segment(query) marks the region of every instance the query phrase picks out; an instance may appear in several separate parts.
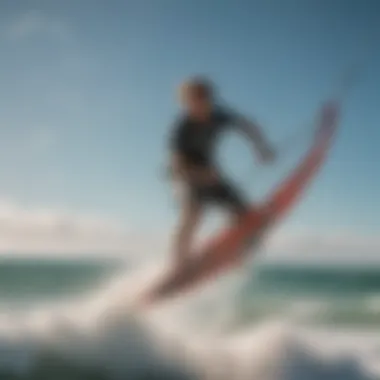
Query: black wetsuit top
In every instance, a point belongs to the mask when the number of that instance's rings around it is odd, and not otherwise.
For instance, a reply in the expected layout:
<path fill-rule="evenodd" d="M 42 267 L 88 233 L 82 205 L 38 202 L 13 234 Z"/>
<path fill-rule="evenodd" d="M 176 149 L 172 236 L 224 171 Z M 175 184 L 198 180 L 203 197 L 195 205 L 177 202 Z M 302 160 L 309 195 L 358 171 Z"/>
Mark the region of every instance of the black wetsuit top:
<path fill-rule="evenodd" d="M 171 151 L 181 154 L 189 165 L 204 167 L 215 167 L 214 156 L 215 146 L 218 138 L 227 127 L 233 126 L 236 119 L 236 115 L 232 111 L 228 111 L 222 108 L 215 108 L 209 120 L 204 122 L 193 119 L 187 115 L 183 115 L 176 123 L 172 131 L 170 138 L 170 147 Z"/>
<path fill-rule="evenodd" d="M 205 122 L 198 121 L 193 119 L 187 115 L 182 116 L 176 123 L 170 137 L 170 148 L 172 152 L 179 153 L 185 160 L 187 164 L 202 168 L 212 168 L 218 170 L 221 179 L 215 184 L 211 186 L 206 186 L 195 184 L 190 184 L 189 200 L 202 203 L 210 201 L 225 205 L 239 214 L 246 211 L 248 203 L 244 196 L 227 180 L 221 176 L 214 159 L 214 152 L 216 143 L 218 138 L 228 127 L 232 127 L 236 125 L 237 117 L 233 112 L 220 108 L 215 108 L 209 120 Z"/>

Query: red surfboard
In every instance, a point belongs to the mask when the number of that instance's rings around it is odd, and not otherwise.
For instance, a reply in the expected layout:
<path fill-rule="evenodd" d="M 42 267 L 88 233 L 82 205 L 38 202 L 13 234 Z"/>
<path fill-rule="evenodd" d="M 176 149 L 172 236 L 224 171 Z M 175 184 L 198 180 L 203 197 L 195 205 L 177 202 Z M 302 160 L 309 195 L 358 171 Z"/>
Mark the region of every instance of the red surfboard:
<path fill-rule="evenodd" d="M 195 257 L 188 262 L 185 269 L 169 272 L 148 290 L 141 299 L 142 304 L 147 305 L 191 289 L 240 263 L 251 250 L 261 243 L 264 236 L 273 225 L 290 210 L 293 204 L 297 201 L 319 169 L 326 157 L 338 124 L 339 106 L 337 102 L 330 101 L 322 106 L 314 140 L 309 150 L 301 162 L 267 199 L 260 207 L 256 206 L 249 211 L 239 224 L 225 229 L 220 232 L 213 238 L 209 240 Z"/>

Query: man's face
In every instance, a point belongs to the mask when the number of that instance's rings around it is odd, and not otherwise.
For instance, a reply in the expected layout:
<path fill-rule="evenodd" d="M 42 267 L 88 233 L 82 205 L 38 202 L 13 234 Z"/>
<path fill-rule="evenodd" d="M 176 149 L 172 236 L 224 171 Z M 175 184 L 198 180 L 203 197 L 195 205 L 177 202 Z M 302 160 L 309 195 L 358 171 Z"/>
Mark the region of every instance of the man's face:
<path fill-rule="evenodd" d="M 187 90 L 183 97 L 183 104 L 190 114 L 197 117 L 203 118 L 208 117 L 212 109 L 212 103 L 207 95 L 203 94 L 198 91 Z"/>

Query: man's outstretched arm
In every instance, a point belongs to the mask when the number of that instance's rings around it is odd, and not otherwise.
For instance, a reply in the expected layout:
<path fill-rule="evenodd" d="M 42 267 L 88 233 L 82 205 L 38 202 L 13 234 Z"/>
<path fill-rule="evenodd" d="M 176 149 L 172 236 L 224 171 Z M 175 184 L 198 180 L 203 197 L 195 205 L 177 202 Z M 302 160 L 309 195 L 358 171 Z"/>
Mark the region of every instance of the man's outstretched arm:
<path fill-rule="evenodd" d="M 243 116 L 239 115 L 240 116 L 235 117 L 235 124 L 238 129 L 252 142 L 255 152 L 258 152 L 261 159 L 265 162 L 269 162 L 273 161 L 275 157 L 275 153 L 273 148 L 269 142 L 265 138 L 260 127 L 257 122 L 250 120 Z"/>

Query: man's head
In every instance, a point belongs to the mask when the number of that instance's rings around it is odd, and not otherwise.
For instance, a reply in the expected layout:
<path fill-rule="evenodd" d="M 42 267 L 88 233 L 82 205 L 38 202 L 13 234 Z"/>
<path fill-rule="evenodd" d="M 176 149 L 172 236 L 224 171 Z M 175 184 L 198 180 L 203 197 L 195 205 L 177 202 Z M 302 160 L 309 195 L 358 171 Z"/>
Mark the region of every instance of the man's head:
<path fill-rule="evenodd" d="M 184 82 L 180 87 L 180 100 L 182 104 L 187 110 L 190 114 L 200 118 L 207 117 L 212 110 L 214 104 L 215 98 L 215 92 L 213 84 L 207 79 L 203 77 L 194 77 Z"/>

